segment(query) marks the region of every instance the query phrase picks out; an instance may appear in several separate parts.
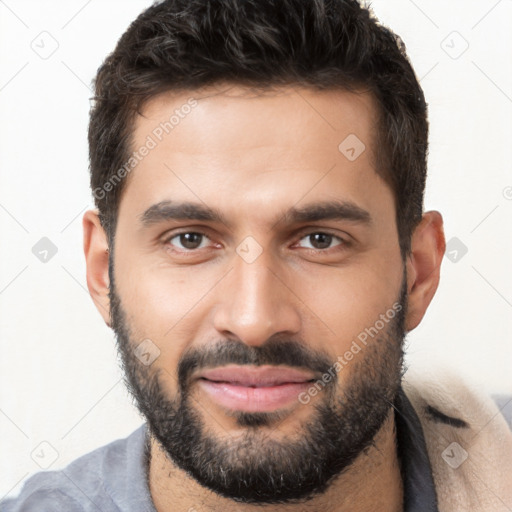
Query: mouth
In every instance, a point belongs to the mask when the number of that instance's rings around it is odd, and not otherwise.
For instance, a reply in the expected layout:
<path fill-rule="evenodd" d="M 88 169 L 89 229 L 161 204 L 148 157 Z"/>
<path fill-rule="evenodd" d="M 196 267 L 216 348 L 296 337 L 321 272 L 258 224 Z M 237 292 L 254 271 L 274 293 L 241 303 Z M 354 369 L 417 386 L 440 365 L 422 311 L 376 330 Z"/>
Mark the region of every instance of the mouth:
<path fill-rule="evenodd" d="M 309 387 L 316 378 L 312 372 L 287 367 L 271 366 L 227 366 L 225 367 L 205 370 L 198 375 L 197 380 L 201 388 L 212 401 L 223 407 L 233 411 L 256 412 L 270 412 L 297 402 L 299 394 Z"/>

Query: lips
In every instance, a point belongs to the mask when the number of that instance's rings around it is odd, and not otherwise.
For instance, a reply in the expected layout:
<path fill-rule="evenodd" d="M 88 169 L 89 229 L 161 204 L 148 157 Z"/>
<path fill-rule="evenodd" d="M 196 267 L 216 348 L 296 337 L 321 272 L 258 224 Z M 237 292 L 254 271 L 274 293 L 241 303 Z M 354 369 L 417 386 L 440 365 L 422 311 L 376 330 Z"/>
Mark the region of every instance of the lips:
<path fill-rule="evenodd" d="M 298 399 L 298 395 L 308 387 L 315 376 L 312 372 L 285 367 L 273 366 L 227 366 L 225 367 L 205 370 L 200 373 L 197 378 L 199 385 L 212 401 L 225 408 L 232 410 L 251 412 L 269 412 L 289 405 Z"/>
<path fill-rule="evenodd" d="M 314 375 L 310 372 L 283 367 L 273 366 L 261 366 L 257 367 L 251 366 L 236 366 L 211 369 L 201 372 L 200 377 L 207 380 L 217 382 L 225 382 L 234 385 L 253 387 L 266 387 L 286 384 L 287 383 L 303 383 L 314 379 Z"/>

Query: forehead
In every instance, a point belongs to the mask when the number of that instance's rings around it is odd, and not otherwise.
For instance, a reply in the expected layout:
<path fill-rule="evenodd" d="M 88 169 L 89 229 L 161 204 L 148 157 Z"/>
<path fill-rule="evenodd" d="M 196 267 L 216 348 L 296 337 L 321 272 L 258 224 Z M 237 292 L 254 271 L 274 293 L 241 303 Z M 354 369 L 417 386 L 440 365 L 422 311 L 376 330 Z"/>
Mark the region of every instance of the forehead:
<path fill-rule="evenodd" d="M 332 136 L 328 138 L 335 142 L 349 130 L 366 141 L 367 148 L 371 150 L 373 130 L 376 126 L 377 108 L 373 95 L 366 92 L 350 92 L 342 89 L 324 90 L 294 86 L 284 86 L 271 89 L 251 89 L 243 86 L 226 84 L 211 86 L 196 90 L 163 93 L 149 100 L 143 108 L 142 115 L 137 117 L 134 124 L 136 140 L 154 131 L 155 138 L 171 138 L 183 149 L 196 150 L 203 147 L 204 137 L 208 135 L 208 142 L 214 141 L 218 151 L 252 148 L 258 144 L 278 143 L 298 146 L 307 140 L 325 139 L 327 132 Z M 208 151 L 214 150 L 210 145 Z"/>
<path fill-rule="evenodd" d="M 119 212 L 127 201 L 137 203 L 139 211 L 164 200 L 223 201 L 222 208 L 226 210 L 233 206 L 259 207 L 262 199 L 270 209 L 273 202 L 291 206 L 305 196 L 336 196 L 335 190 L 351 198 L 363 191 L 390 195 L 388 187 L 375 171 L 374 142 L 377 123 L 377 104 L 369 93 L 294 87 L 282 87 L 271 90 L 251 90 L 242 86 L 226 85 L 186 91 L 164 93 L 148 101 L 135 121 L 132 148 L 139 156 L 125 186 Z M 365 201 L 371 204 L 370 193 Z"/>

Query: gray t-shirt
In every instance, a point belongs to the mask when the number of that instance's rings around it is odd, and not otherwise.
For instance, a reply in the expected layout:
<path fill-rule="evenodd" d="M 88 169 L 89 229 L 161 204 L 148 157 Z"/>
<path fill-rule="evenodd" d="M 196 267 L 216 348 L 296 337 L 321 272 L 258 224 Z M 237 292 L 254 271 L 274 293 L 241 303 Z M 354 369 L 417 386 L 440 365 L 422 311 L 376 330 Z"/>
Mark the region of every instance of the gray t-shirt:
<path fill-rule="evenodd" d="M 125 439 L 117 440 L 103 447 L 97 449 L 77 459 L 62 470 L 39 472 L 28 479 L 18 497 L 0 502 L 0 512 L 156 512 L 151 499 L 147 480 L 146 425 L 144 424 Z"/>
<path fill-rule="evenodd" d="M 147 426 L 144 424 L 127 438 L 115 441 L 79 458 L 62 470 L 40 472 L 29 478 L 16 498 L 7 499 L 0 503 L 0 512 L 156 512 L 151 499 L 147 477 L 148 459 Z M 400 461 L 404 486 L 404 512 L 438 512 L 436 494 L 423 434 L 420 422 L 410 402 L 401 389 L 395 404 L 398 455 Z"/>

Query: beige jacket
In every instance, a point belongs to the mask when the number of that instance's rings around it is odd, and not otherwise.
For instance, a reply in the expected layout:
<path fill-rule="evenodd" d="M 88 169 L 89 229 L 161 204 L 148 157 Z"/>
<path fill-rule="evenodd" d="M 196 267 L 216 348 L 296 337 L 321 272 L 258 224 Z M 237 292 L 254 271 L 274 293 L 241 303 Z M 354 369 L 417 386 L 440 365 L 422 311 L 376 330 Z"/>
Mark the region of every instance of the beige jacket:
<path fill-rule="evenodd" d="M 423 371 L 415 373 L 409 370 L 404 377 L 403 389 L 411 402 L 422 424 L 437 493 L 440 512 L 512 512 L 512 431 L 494 401 L 466 382 L 445 372 L 428 375 Z"/>

